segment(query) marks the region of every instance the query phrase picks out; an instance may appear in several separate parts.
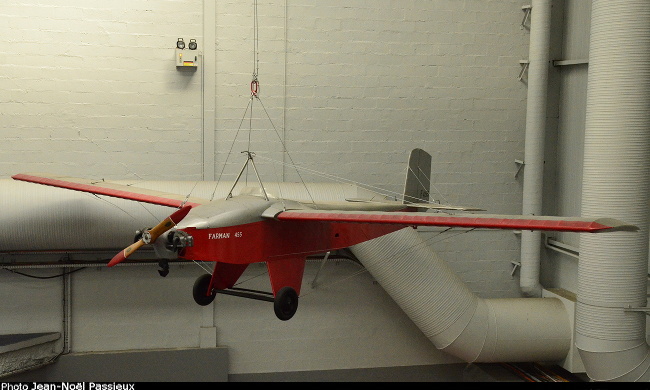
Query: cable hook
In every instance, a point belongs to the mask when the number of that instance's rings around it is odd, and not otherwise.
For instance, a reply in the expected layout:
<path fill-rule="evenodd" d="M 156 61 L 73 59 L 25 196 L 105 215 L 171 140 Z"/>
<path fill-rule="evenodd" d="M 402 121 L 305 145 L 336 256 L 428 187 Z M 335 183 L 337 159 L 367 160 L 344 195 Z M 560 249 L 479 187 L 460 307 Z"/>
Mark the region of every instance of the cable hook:
<path fill-rule="evenodd" d="M 251 82 L 250 86 L 251 90 L 251 95 L 255 97 L 258 97 L 259 89 L 259 82 L 256 77 Z"/>

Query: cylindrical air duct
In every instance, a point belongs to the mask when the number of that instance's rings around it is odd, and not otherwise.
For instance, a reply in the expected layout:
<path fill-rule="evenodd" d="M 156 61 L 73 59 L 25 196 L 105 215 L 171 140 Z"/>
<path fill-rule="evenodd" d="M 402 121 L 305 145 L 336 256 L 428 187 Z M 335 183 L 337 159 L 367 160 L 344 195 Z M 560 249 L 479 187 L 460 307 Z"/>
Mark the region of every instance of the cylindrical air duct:
<path fill-rule="evenodd" d="M 565 358 L 570 348 L 571 332 L 568 314 L 560 300 L 555 298 L 533 298 L 481 299 L 468 289 L 455 273 L 421 238 L 415 230 L 407 228 L 386 236 L 353 246 L 351 250 L 385 290 L 437 348 L 469 362 L 559 361 Z"/>
<path fill-rule="evenodd" d="M 592 10 L 586 117 L 582 198 L 582 213 L 585 217 L 608 216 L 624 220 L 639 226 L 640 232 L 619 232 L 602 235 L 582 235 L 580 243 L 575 339 L 588 376 L 594 380 L 636 381 L 649 379 L 650 350 L 646 340 L 646 314 L 633 309 L 646 307 L 647 301 L 648 247 L 648 228 L 650 214 L 650 1 L 644 0 L 615 1 L 609 0 L 594 0 Z"/>

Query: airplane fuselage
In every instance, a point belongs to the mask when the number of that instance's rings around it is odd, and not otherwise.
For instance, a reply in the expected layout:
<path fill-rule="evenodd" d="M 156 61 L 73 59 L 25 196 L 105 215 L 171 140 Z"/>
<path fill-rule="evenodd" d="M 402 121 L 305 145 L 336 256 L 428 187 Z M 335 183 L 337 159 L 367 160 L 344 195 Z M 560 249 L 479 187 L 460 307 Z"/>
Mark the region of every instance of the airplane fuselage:
<path fill-rule="evenodd" d="M 216 200 L 192 209 L 182 222 L 175 228 L 189 234 L 193 239 L 193 245 L 181 251 L 180 258 L 188 260 L 209 261 L 236 264 L 247 264 L 299 256 L 306 256 L 343 248 L 399 230 L 407 225 L 377 225 L 346 223 L 318 222 L 300 223 L 289 221 L 283 221 L 262 217 L 264 211 L 275 205 L 278 209 L 294 206 L 290 202 L 274 199 L 268 200 L 255 196 L 242 195 L 224 200 Z"/>

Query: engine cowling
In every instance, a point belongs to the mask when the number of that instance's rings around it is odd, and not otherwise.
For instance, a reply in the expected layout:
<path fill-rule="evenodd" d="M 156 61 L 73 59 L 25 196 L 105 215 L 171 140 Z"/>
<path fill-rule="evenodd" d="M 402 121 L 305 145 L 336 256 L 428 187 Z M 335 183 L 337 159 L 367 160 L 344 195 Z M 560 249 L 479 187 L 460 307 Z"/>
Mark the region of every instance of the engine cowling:
<path fill-rule="evenodd" d="M 175 229 L 171 229 L 160 236 L 153 244 L 154 250 L 157 256 L 162 259 L 168 259 L 173 260 L 178 258 L 184 248 L 193 246 L 193 238 L 186 231 Z"/>

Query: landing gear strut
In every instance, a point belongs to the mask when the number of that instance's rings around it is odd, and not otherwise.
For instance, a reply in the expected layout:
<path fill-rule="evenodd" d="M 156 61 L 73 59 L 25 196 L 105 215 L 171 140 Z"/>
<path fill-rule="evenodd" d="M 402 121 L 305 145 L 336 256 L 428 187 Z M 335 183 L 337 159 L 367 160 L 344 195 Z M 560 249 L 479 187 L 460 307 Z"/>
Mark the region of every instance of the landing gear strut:
<path fill-rule="evenodd" d="M 197 279 L 193 288 L 193 297 L 196 303 L 202 306 L 206 306 L 213 302 L 217 293 L 221 294 L 241 297 L 251 299 L 266 301 L 274 303 L 274 311 L 278 319 L 285 321 L 291 319 L 297 311 L 298 303 L 298 293 L 292 288 L 287 286 L 280 289 L 274 298 L 272 293 L 268 292 L 231 287 L 227 289 L 212 289 L 207 296 L 208 289 L 212 278 L 211 274 L 204 274 Z"/>

